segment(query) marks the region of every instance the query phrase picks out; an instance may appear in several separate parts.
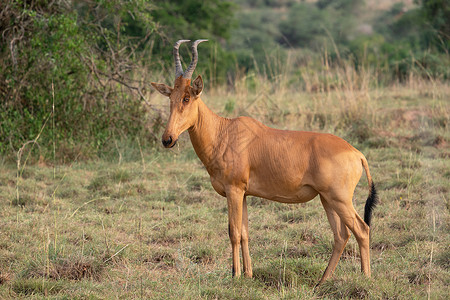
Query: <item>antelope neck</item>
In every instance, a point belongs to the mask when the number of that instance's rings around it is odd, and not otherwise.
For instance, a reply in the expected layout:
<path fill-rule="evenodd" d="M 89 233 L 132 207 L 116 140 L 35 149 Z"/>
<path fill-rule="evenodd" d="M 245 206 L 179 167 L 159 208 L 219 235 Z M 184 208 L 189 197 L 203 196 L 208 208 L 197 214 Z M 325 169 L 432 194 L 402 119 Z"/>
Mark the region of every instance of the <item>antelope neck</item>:
<path fill-rule="evenodd" d="M 213 161 L 215 156 L 215 149 L 217 149 L 223 138 L 229 120 L 225 118 L 218 116 L 207 107 L 199 97 L 198 109 L 198 117 L 194 125 L 188 130 L 193 147 L 201 161 L 206 165 L 207 165 Z"/>

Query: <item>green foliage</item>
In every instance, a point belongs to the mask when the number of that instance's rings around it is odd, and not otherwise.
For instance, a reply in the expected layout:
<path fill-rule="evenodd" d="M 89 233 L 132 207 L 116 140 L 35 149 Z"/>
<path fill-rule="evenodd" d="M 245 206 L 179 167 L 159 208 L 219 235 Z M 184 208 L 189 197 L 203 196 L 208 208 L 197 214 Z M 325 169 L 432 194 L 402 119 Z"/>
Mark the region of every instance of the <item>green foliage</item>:
<path fill-rule="evenodd" d="M 357 0 L 318 0 L 315 5 L 321 9 L 327 8 L 331 8 L 341 10 L 346 10 L 350 12 L 353 12 L 362 5 L 363 1 Z"/>
<path fill-rule="evenodd" d="M 361 1 L 353 0 L 346 0 L 332 1 L 327 0 L 323 1 L 319 1 L 315 4 L 301 2 L 293 6 L 289 9 L 288 18 L 280 23 L 280 30 L 284 39 L 279 41 L 290 46 L 305 47 L 319 49 L 325 44 L 332 42 L 337 43 L 345 43 L 353 33 L 353 29 L 355 26 L 355 16 L 358 10 L 361 5 Z"/>
<path fill-rule="evenodd" d="M 271 78 L 278 75 L 282 72 L 280 66 L 285 62 L 286 52 L 277 41 L 282 39 L 279 27 L 280 20 L 282 16 L 279 10 L 275 10 L 270 7 L 265 7 L 266 4 L 254 4 L 257 6 L 261 6 L 261 8 L 252 9 L 250 14 L 248 10 L 241 10 L 236 13 L 236 17 L 239 21 L 239 27 L 232 32 L 232 36 L 228 47 L 235 53 L 235 63 L 234 68 L 238 73 L 243 72 L 254 71 L 267 75 Z M 282 6 L 283 2 L 278 2 L 278 5 Z"/>
<path fill-rule="evenodd" d="M 32 7 L 23 10 L 22 20 L 14 20 L 7 28 L 3 33 L 9 33 L 8 29 L 15 26 L 23 26 L 24 33 L 19 37 L 12 35 L 11 40 L 11 49 L 3 48 L 3 56 L 9 55 L 9 61 L 4 61 L 0 66 L 3 88 L 5 88 L 2 99 L 4 107 L 0 131 L 2 145 L 9 139 L 15 142 L 20 142 L 21 138 L 27 140 L 31 140 L 35 138 L 44 124 L 48 119 L 52 110 L 52 97 L 62 100 L 54 103 L 55 109 L 64 112 L 74 111 L 77 105 L 75 101 L 83 95 L 86 76 L 80 56 L 85 49 L 85 40 L 76 23 L 76 14 L 72 12 L 60 14 L 61 7 L 50 6 L 46 12 L 39 7 Z M 57 121 L 72 123 L 73 119 L 66 119 L 71 115 L 64 115 L 62 119 Z M 15 13 L 20 13 L 19 2 L 13 2 Z M 52 82 L 63 83 L 53 90 Z M 15 131 L 14 139 L 9 135 Z M 13 144 L 13 148 L 17 148 L 19 144 Z M 16 132 L 20 127 L 20 133 Z"/>
<path fill-rule="evenodd" d="M 448 25 L 444 25 L 443 19 L 449 14 L 449 6 L 443 1 L 432 1 L 422 0 L 419 7 L 406 10 L 402 3 L 395 3 L 390 10 L 381 15 L 375 23 L 375 28 L 376 32 L 373 36 L 363 37 L 352 42 L 350 49 L 358 58 L 362 58 L 361 47 L 358 43 L 365 39 L 364 46 L 371 56 L 375 55 L 388 72 L 390 72 L 393 78 L 403 80 L 412 72 L 417 73 L 426 78 L 435 77 L 449 78 L 449 74 L 448 68 L 450 65 L 448 54 L 450 43 Z M 372 47 L 365 42 L 381 34 L 383 36 L 383 40 L 376 38 L 380 43 Z"/>
<path fill-rule="evenodd" d="M 448 1 L 442 0 L 421 0 L 421 10 L 426 21 L 433 29 L 434 33 L 431 38 L 433 43 L 442 51 L 448 52 L 450 45 L 450 5 Z"/>
<path fill-rule="evenodd" d="M 318 46 L 318 45 L 326 35 L 326 30 L 330 27 L 328 21 L 329 21 L 324 11 L 312 5 L 305 3 L 300 3 L 291 8 L 287 20 L 280 24 L 280 30 L 284 37 L 286 37 L 288 43 L 293 46 L 311 47 Z"/>
<path fill-rule="evenodd" d="M 316 2 L 306 2 L 284 1 L 277 4 L 278 11 L 271 9 L 269 4 L 264 1 L 238 1 L 241 5 L 249 7 L 239 13 L 240 26 L 231 42 L 236 52 L 238 64 L 248 69 L 256 69 L 260 66 L 269 63 L 267 57 L 274 56 L 258 49 L 273 49 L 276 44 L 284 46 L 278 51 L 284 54 L 290 49 L 294 49 L 301 56 L 313 49 L 316 53 L 309 59 L 320 60 L 320 54 L 326 50 L 331 65 L 341 65 L 345 62 L 353 63 L 355 69 L 372 68 L 378 71 L 383 82 L 388 83 L 392 81 L 405 80 L 412 72 L 428 79 L 438 77 L 445 79 L 449 77 L 449 44 L 448 21 L 448 5 L 443 1 L 420 1 L 419 6 L 406 8 L 402 2 L 394 3 L 390 10 L 377 12 L 368 12 L 363 1 L 351 0 L 321 0 Z M 374 21 L 370 21 L 360 16 L 369 14 L 374 15 Z M 301 66 L 306 63 L 300 59 L 297 63 Z"/>
<path fill-rule="evenodd" d="M 193 40 L 203 38 L 210 39 L 209 43 L 202 44 L 201 48 L 206 52 L 215 53 L 215 64 L 226 69 L 230 68 L 232 64 L 231 58 L 226 53 L 218 42 L 229 38 L 232 30 L 236 25 L 233 12 L 237 7 L 231 2 L 220 0 L 207 1 L 197 0 L 160 0 L 155 2 L 155 8 L 151 14 L 154 21 L 157 25 L 156 29 L 160 35 L 155 37 L 155 43 L 153 53 L 157 54 L 159 58 L 169 65 L 173 62 L 172 49 L 174 40 L 183 39 L 189 39 Z M 208 66 L 212 63 L 205 58 L 199 61 L 198 70 L 209 70 Z M 180 47 L 180 56 L 188 63 L 190 52 L 187 47 Z M 216 76 L 226 77 L 219 72 Z"/>
<path fill-rule="evenodd" d="M 2 110 L 0 114 L 0 154 L 15 152 L 26 142 L 38 138 L 46 156 L 50 155 L 50 146 L 60 149 L 74 149 L 77 153 L 69 154 L 72 158 L 100 153 L 118 136 L 122 139 L 133 139 L 138 136 L 147 141 L 155 140 L 153 132 L 145 130 L 148 120 L 156 131 L 160 122 L 159 111 L 151 111 L 151 120 L 147 119 L 141 104 L 146 83 L 132 80 L 133 71 L 155 52 L 159 58 L 145 64 L 154 69 L 162 68 L 160 53 L 167 53 L 165 58 L 168 66 L 172 64 L 171 51 L 167 51 L 165 41 L 169 39 L 171 48 L 174 35 L 193 39 L 199 36 L 214 39 L 228 37 L 233 17 L 231 3 L 226 1 L 179 1 L 151 3 L 141 0 L 125 1 L 121 0 L 107 1 L 77 1 L 73 3 L 46 1 L 26 3 L 16 0 L 9 0 L 0 4 L 2 9 L 0 55 L 3 59 L 0 64 L 0 91 Z M 214 67 L 209 67 L 209 61 L 199 63 L 199 70 L 207 69 L 216 81 L 226 77 L 227 68 L 220 67 L 232 63 L 231 56 L 226 54 L 217 42 L 212 41 L 208 46 L 216 55 Z M 58 159 L 64 160 L 67 153 L 63 153 Z M 187 59 L 190 54 L 184 53 Z"/>
<path fill-rule="evenodd" d="M 131 117 L 143 115 L 136 108 L 136 98 L 123 102 L 116 98 L 99 99 L 98 95 L 109 96 L 117 91 L 113 85 L 104 83 L 104 77 L 110 77 L 113 72 L 120 74 L 127 70 L 117 69 L 114 64 L 125 60 L 117 57 L 113 62 L 109 52 L 114 54 L 120 50 L 127 56 L 136 48 L 128 45 L 134 41 L 127 33 L 126 22 L 117 21 L 113 26 L 100 26 L 96 17 L 107 23 L 108 18 L 102 18 L 101 14 L 110 15 L 112 10 L 117 11 L 119 16 L 132 14 L 132 5 L 141 4 L 136 9 L 140 11 L 135 18 L 143 15 L 145 3 L 141 1 L 128 2 L 116 1 L 104 3 L 100 1 L 96 3 L 97 11 L 89 10 L 90 2 L 79 2 L 75 8 L 59 2 L 47 1 L 22 5 L 21 1 L 8 1 L 7 5 L 3 6 L 10 19 L 3 22 L 1 27 L 5 44 L 11 47 L 1 47 L 1 54 L 4 59 L 0 65 L 0 80 L 3 110 L 0 121 L 0 152 L 4 152 L 8 149 L 19 149 L 24 142 L 39 138 L 39 144 L 51 145 L 54 140 L 59 143 L 76 144 L 84 137 L 88 149 L 94 150 L 106 142 L 117 128 L 135 134 L 140 130 L 131 119 L 114 120 L 115 116 L 124 111 Z M 77 8 L 84 14 L 84 18 L 80 17 Z M 132 65 L 132 60 L 125 61 Z"/>
<path fill-rule="evenodd" d="M 167 33 L 176 32 L 187 38 L 194 38 L 202 33 L 208 35 L 208 37 L 219 37 L 228 38 L 233 20 L 233 15 L 230 11 L 235 7 L 231 2 L 218 0 L 209 1 L 189 0 L 174 0 L 170 1 L 155 1 L 160 4 L 153 14 L 155 21 L 161 22 L 170 26 Z"/>
<path fill-rule="evenodd" d="M 164 122 L 160 109 L 143 103 L 148 103 L 151 96 L 149 82 L 161 77 L 173 80 L 173 65 L 172 48 L 174 40 L 206 38 L 210 41 L 199 46 L 200 58 L 196 72 L 204 74 L 205 84 L 211 86 L 228 84 L 234 87 L 237 80 L 245 78 L 247 90 L 255 91 L 263 87 L 255 83 L 260 75 L 274 81 L 281 89 L 290 85 L 311 91 L 320 88 L 333 89 L 340 84 L 333 76 L 313 75 L 321 72 L 345 67 L 360 72 L 367 70 L 376 74 L 370 86 L 405 80 L 413 74 L 429 80 L 450 78 L 449 40 L 450 32 L 450 10 L 447 0 L 417 0 L 415 7 L 396 2 L 388 11 L 370 13 L 371 19 L 363 1 L 354 0 L 284 1 L 264 0 L 187 0 L 154 1 L 136 0 L 27 1 L 7 0 L 0 3 L 0 106 L 0 155 L 13 157 L 26 142 L 38 138 L 37 154 L 48 158 L 57 147 L 57 160 L 63 161 L 97 156 L 109 152 L 117 152 L 117 142 L 129 144 L 137 139 L 147 142 L 149 147 L 157 139 Z M 191 54 L 188 45 L 180 47 L 183 66 L 189 64 Z M 224 109 L 230 113 L 236 109 L 231 101 Z M 367 25 L 372 30 L 361 32 L 359 25 Z"/>

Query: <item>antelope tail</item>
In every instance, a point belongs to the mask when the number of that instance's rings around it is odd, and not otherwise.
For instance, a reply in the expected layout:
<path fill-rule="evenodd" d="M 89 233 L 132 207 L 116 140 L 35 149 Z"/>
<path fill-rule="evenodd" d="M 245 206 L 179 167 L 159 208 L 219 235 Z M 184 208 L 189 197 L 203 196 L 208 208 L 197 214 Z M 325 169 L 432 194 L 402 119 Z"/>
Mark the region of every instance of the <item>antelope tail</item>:
<path fill-rule="evenodd" d="M 369 171 L 369 167 L 366 159 L 363 156 L 362 161 L 362 165 L 365 170 L 368 181 L 369 189 L 369 195 L 366 201 L 364 212 L 364 222 L 369 226 L 370 226 L 373 208 L 374 209 L 378 203 L 378 195 L 376 189 Z"/>

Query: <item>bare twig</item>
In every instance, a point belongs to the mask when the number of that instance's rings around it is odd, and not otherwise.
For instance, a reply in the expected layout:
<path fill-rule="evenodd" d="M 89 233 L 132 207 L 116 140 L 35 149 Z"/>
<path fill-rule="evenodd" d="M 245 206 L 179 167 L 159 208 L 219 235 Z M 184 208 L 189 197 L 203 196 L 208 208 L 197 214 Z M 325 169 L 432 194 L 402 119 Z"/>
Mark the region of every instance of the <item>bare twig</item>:
<path fill-rule="evenodd" d="M 104 261 L 103 263 L 105 263 L 111 260 L 121 252 L 129 246 L 129 244 L 127 244 L 114 254 L 112 256 L 105 260 Z"/>
<path fill-rule="evenodd" d="M 73 212 L 68 218 L 69 219 L 73 217 L 80 209 L 88 204 L 89 204 L 98 200 L 109 199 L 109 197 L 99 197 L 101 198 L 96 198 L 91 200 L 84 203 Z"/>

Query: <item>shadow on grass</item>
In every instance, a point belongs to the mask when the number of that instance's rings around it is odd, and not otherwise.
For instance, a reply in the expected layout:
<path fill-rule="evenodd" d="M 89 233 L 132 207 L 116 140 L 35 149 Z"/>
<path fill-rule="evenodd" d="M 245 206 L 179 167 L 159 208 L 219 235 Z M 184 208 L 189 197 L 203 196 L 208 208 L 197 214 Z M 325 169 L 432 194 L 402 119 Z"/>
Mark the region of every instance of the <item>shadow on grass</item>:
<path fill-rule="evenodd" d="M 320 279 L 325 268 L 325 264 L 317 262 L 310 258 L 306 257 L 295 259 L 286 259 L 266 261 L 264 266 L 255 269 L 253 273 L 255 279 L 261 281 L 267 286 L 279 289 L 282 287 L 298 287 L 302 285 L 306 285 L 312 287 L 314 287 Z"/>

